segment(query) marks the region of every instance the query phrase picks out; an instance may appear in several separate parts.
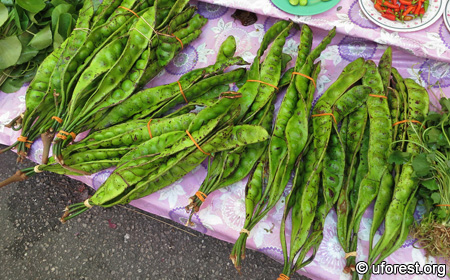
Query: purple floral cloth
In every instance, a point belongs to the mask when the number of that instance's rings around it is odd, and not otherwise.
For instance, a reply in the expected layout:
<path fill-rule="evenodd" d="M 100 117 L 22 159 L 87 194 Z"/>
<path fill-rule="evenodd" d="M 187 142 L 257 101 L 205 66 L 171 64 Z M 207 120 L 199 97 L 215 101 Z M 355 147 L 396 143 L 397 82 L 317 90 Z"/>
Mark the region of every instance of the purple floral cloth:
<path fill-rule="evenodd" d="M 396 32 L 387 30 L 375 24 L 366 17 L 361 10 L 358 0 L 341 0 L 336 6 L 325 12 L 314 16 L 299 16 L 290 14 L 281 10 L 274 5 L 271 0 L 203 0 L 206 2 L 231 8 L 247 10 L 259 14 L 282 19 L 288 19 L 301 24 L 305 23 L 322 29 L 329 30 L 336 26 L 339 33 L 374 41 L 380 44 L 386 44 L 399 47 L 418 56 L 443 61 L 450 62 L 450 47 L 448 43 L 450 40 L 449 32 L 444 23 L 443 17 L 441 15 L 437 21 L 430 26 L 419 31 L 411 32 Z M 441 3 L 440 0 L 430 0 L 430 5 Z M 443 0 L 443 6 L 447 0 Z M 445 15 L 449 11 L 444 11 Z"/>
<path fill-rule="evenodd" d="M 252 61 L 266 31 L 277 19 L 259 14 L 256 24 L 244 27 L 230 16 L 235 9 L 203 2 L 192 1 L 191 3 L 198 6 L 198 13 L 209 19 L 200 38 L 187 47 L 153 80 L 146 86 L 150 87 L 176 81 L 182 74 L 196 68 L 204 67 L 213 63 L 220 44 L 230 35 L 235 35 L 237 42 L 237 54 L 249 62 Z M 193 216 L 194 228 L 201 232 L 232 243 L 237 239 L 245 218 L 244 190 L 246 179 L 210 194 L 199 212 Z M 317 81 L 317 89 L 314 103 L 336 79 L 344 67 L 351 61 L 361 56 L 378 62 L 386 46 L 358 37 L 340 28 L 338 33 L 330 45 L 321 55 L 322 70 Z M 188 198 L 194 194 L 206 176 L 206 165 L 199 166 L 183 178 L 156 193 L 130 203 L 146 211 L 167 218 L 184 225 L 188 216 L 184 208 L 188 203 Z M 430 98 L 435 105 L 437 96 L 444 94 L 450 98 L 450 65 L 445 62 L 415 56 L 394 46 L 393 51 L 394 65 L 405 78 L 411 78 L 426 86 L 430 86 Z M 345 263 L 344 254 L 336 235 L 336 213 L 332 210 L 326 220 L 323 240 L 314 262 L 298 272 L 313 279 L 350 279 L 350 275 L 342 273 Z M 291 187 L 290 183 L 278 204 L 268 214 L 251 232 L 247 244 L 248 248 L 260 251 L 281 262 L 283 258 L 279 237 L 279 227 L 283 212 L 285 199 Z M 9 145 L 15 141 L 20 134 L 5 127 L 7 123 L 25 110 L 25 101 L 26 85 L 15 94 L 0 93 L 0 143 Z M 413 249 L 413 240 L 408 239 L 402 247 L 387 259 L 387 263 L 412 263 L 417 261 L 421 264 L 437 262 L 433 257 L 425 257 L 424 250 Z M 358 260 L 366 260 L 368 252 L 368 240 L 372 213 L 370 208 L 363 217 L 359 235 Z M 353 29 L 376 30 L 378 29 L 360 15 L 357 4 L 353 3 L 339 13 L 346 16 L 349 22 L 355 22 Z M 90 176 L 71 176 L 97 189 L 114 170 L 111 168 Z M 293 30 L 286 41 L 284 52 L 294 57 L 288 67 L 292 67 L 295 61 L 300 32 Z M 438 279 L 433 275 L 426 276 L 422 275 L 405 276 L 401 275 L 373 276 L 373 279 Z M 40 162 L 42 153 L 42 142 L 38 139 L 32 146 L 29 156 L 34 162 Z M 251 5 L 260 13 L 274 12 L 275 16 L 281 17 L 279 11 L 267 7 L 267 0 L 259 0 L 257 5 Z M 326 34 L 326 30 L 313 27 L 315 47 Z M 243 6 L 245 2 L 235 1 L 222 2 L 236 6 Z M 424 213 L 425 208 L 419 204 L 416 213 L 417 217 Z M 282 97 L 282 93 L 278 98 L 276 106 L 278 110 Z M 286 231 L 290 233 L 291 225 L 288 221 Z M 448 32 L 445 27 L 436 27 L 443 32 Z M 375 237 L 376 242 L 380 236 L 380 232 Z M 77 140 L 81 139 L 84 135 L 78 135 Z M 439 80 L 442 91 L 436 83 Z"/>

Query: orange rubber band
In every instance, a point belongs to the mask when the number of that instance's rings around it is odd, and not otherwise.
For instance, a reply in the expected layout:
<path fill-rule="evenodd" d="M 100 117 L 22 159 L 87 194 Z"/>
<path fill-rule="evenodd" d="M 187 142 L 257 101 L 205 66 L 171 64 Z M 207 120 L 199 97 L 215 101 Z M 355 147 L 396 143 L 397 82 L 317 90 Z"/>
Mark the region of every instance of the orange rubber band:
<path fill-rule="evenodd" d="M 21 135 L 16 139 L 20 142 L 27 142 L 27 140 L 28 142 L 27 137 Z"/>
<path fill-rule="evenodd" d="M 66 140 L 68 135 L 70 135 L 74 141 L 75 137 L 76 139 L 77 134 L 76 134 L 73 132 L 67 132 L 60 130 L 58 134 L 57 133 L 56 137 L 62 139 L 62 140 Z"/>
<path fill-rule="evenodd" d="M 51 120 L 52 119 L 53 119 L 59 123 L 62 124 L 63 120 L 60 118 L 56 116 L 52 116 Z"/>
<path fill-rule="evenodd" d="M 198 149 L 203 153 L 206 155 L 212 155 L 209 153 L 207 153 L 201 149 L 201 148 L 197 143 L 187 129 L 186 132 L 189 137 L 193 142 Z"/>
<path fill-rule="evenodd" d="M 153 138 L 152 135 L 150 127 L 150 124 L 152 120 L 151 118 L 147 124 L 148 132 L 151 140 Z"/>
<path fill-rule="evenodd" d="M 195 194 L 203 203 L 207 197 L 207 195 L 200 191 L 197 191 Z"/>
<path fill-rule="evenodd" d="M 392 125 L 393 127 L 399 124 L 410 122 L 414 123 L 418 123 L 418 124 L 422 125 L 422 123 L 416 120 L 401 120 L 403 121 L 399 121 L 395 123 Z"/>
<path fill-rule="evenodd" d="M 290 277 L 284 274 L 280 274 L 278 278 L 276 279 L 279 280 L 289 280 L 290 278 Z"/>
<path fill-rule="evenodd" d="M 186 103 L 188 103 L 188 101 L 184 93 L 180 82 L 178 80 L 177 82 L 179 86 L 180 92 L 182 95 Z"/>
<path fill-rule="evenodd" d="M 450 207 L 450 204 L 440 204 L 438 205 L 435 206 L 444 207 Z"/>
<path fill-rule="evenodd" d="M 387 99 L 387 96 L 381 95 L 369 94 L 369 96 L 383 98 Z"/>
<path fill-rule="evenodd" d="M 337 124 L 337 122 L 334 115 L 331 113 L 322 113 L 324 114 L 319 114 L 311 115 L 311 117 L 328 116 L 326 115 L 328 115 L 332 116 L 335 123 Z"/>
<path fill-rule="evenodd" d="M 184 49 L 184 45 L 181 39 L 176 36 L 173 34 L 171 35 L 176 38 L 180 44 L 181 46 L 182 51 Z"/>
<path fill-rule="evenodd" d="M 279 88 L 271 84 L 258 80 L 247 80 L 247 82 L 258 82 L 264 84 L 265 84 L 274 88 L 278 90 Z"/>
<path fill-rule="evenodd" d="M 24 142 L 25 144 L 26 142 L 25 147 L 30 148 L 31 148 L 31 143 L 32 145 L 33 141 L 28 140 L 27 137 L 20 135 L 22 136 L 20 136 L 16 139 L 20 142 Z"/>
<path fill-rule="evenodd" d="M 69 135 L 69 133 L 64 131 L 60 130 L 56 136 L 58 138 L 63 139 L 61 140 L 65 140 L 67 139 L 67 135 Z"/>
<path fill-rule="evenodd" d="M 314 85 L 314 88 L 316 88 L 316 84 L 314 79 L 311 77 L 301 73 L 297 72 L 293 72 L 292 75 L 299 75 L 304 77 L 310 80 L 311 80 Z"/>
<path fill-rule="evenodd" d="M 126 10 L 132 13 L 138 18 L 140 18 L 139 15 L 130 9 L 122 6 L 117 7 L 120 8 L 121 8 Z"/>

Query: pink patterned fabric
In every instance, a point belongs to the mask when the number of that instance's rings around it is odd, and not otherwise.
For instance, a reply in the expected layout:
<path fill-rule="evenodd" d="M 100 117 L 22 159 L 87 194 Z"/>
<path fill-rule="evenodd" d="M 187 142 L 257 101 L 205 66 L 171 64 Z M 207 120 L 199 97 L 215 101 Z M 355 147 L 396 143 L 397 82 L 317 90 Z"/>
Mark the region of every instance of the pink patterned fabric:
<path fill-rule="evenodd" d="M 206 66 L 214 62 L 217 50 L 222 42 L 230 35 L 234 35 L 238 41 L 237 54 L 251 63 L 265 32 L 277 19 L 258 14 L 258 22 L 245 28 L 231 17 L 234 9 L 203 2 L 191 1 L 199 7 L 197 12 L 209 19 L 200 38 L 187 47 L 151 82 L 147 86 L 149 87 L 175 81 L 183 74 L 193 69 Z M 358 6 L 354 3 L 346 6 L 343 0 L 340 5 L 344 8 L 339 12 L 331 11 L 322 15 L 310 18 L 298 17 L 296 21 L 307 21 L 310 25 L 328 29 L 334 25 L 339 26 L 338 33 L 330 45 L 321 55 L 322 70 L 317 81 L 317 88 L 315 101 L 336 79 L 344 67 L 351 61 L 361 56 L 378 62 L 386 46 L 355 36 L 362 33 L 379 42 L 383 38 L 390 38 L 386 42 L 400 46 L 409 39 L 387 35 L 363 19 L 357 11 Z M 211 194 L 193 220 L 195 229 L 201 232 L 232 243 L 236 240 L 243 225 L 245 216 L 244 191 L 246 179 Z M 206 176 L 206 165 L 203 164 L 175 183 L 147 197 L 134 201 L 132 205 L 160 216 L 170 219 L 184 225 L 188 216 L 184 208 L 188 203 L 188 198 L 194 194 Z M 442 93 L 450 98 L 450 65 L 444 61 L 450 61 L 447 43 L 442 43 L 444 49 L 439 57 L 437 49 L 423 51 L 430 56 L 440 58 L 443 62 L 416 56 L 393 47 L 394 66 L 400 71 L 404 78 L 421 79 L 424 86 L 430 85 L 432 91 L 439 95 L 439 89 L 435 82 L 440 81 Z M 336 213 L 332 210 L 326 220 L 323 240 L 314 262 L 302 269 L 300 273 L 314 279 L 351 279 L 349 275 L 342 272 L 345 263 L 343 251 L 336 236 Z M 268 215 L 251 232 L 247 247 L 260 251 L 281 262 L 283 258 L 279 238 L 279 222 L 283 213 L 285 198 L 291 188 L 289 184 L 281 200 Z M 9 144 L 14 142 L 20 134 L 4 127 L 10 120 L 25 110 L 25 100 L 26 86 L 13 95 L 0 92 L 0 143 Z M 413 240 L 408 239 L 402 247 L 387 259 L 387 263 L 410 263 L 418 261 L 422 264 L 437 262 L 433 257 L 426 258 L 424 251 L 412 248 Z M 285 18 L 286 15 L 275 8 L 266 0 L 243 1 L 233 0 L 205 0 L 235 7 L 250 9 L 262 14 Z M 364 260 L 368 253 L 368 239 L 371 222 L 371 210 L 368 210 L 362 220 L 359 238 L 358 260 Z M 114 170 L 111 168 L 90 176 L 80 177 L 72 177 L 97 189 Z M 284 52 L 294 57 L 288 67 L 293 67 L 299 42 L 300 31 L 293 31 L 286 41 Z M 33 145 L 28 157 L 36 162 L 41 162 L 42 142 L 38 139 Z M 437 279 L 437 276 L 409 276 L 394 275 L 390 276 L 374 276 L 373 279 Z M 313 27 L 314 37 L 314 47 L 327 34 L 325 30 Z M 424 206 L 419 205 L 416 212 L 417 218 L 425 211 Z M 430 33 L 426 32 L 417 37 L 425 38 Z M 279 97 L 276 106 L 278 110 L 282 96 Z M 440 22 L 430 30 L 438 30 Z M 286 229 L 288 233 L 291 227 L 289 222 Z M 332 20 L 323 21 L 324 16 Z M 242 266 L 245 270 L 245 259 Z M 436 99 L 432 97 L 434 104 Z"/>
<path fill-rule="evenodd" d="M 445 26 L 442 16 L 432 25 L 422 30 L 415 32 L 395 32 L 384 29 L 374 24 L 365 16 L 361 10 L 357 0 L 341 0 L 336 6 L 324 13 L 312 16 L 298 16 L 287 13 L 278 8 L 269 0 L 203 0 L 207 3 L 226 6 L 232 8 L 247 10 L 255 13 L 282 19 L 290 19 L 295 22 L 303 24 L 303 23 L 323 29 L 329 30 L 336 26 L 339 33 L 374 41 L 380 44 L 386 44 L 399 47 L 417 56 L 450 62 L 450 33 Z M 439 0 L 430 0 L 430 5 L 432 5 Z"/>

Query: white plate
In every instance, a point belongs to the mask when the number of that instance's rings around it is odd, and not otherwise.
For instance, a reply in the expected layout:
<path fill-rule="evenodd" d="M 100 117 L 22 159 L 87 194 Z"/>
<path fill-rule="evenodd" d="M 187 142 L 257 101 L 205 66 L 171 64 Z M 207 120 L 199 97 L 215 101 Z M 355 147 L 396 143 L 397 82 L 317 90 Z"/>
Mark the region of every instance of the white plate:
<path fill-rule="evenodd" d="M 443 16 L 445 24 L 448 30 L 450 31 L 450 0 L 448 0 L 446 5 L 445 8 Z"/>
<path fill-rule="evenodd" d="M 363 12 L 368 18 L 370 20 L 379 26 L 385 29 L 393 31 L 406 32 L 416 31 L 421 30 L 431 25 L 437 21 L 441 16 L 444 11 L 447 0 L 429 0 L 430 2 L 428 9 L 422 18 L 423 19 L 417 18 L 410 21 L 406 21 L 403 23 L 399 21 L 392 21 L 385 18 L 381 16 L 381 15 L 375 8 L 372 0 L 359 0 L 360 7 Z"/>

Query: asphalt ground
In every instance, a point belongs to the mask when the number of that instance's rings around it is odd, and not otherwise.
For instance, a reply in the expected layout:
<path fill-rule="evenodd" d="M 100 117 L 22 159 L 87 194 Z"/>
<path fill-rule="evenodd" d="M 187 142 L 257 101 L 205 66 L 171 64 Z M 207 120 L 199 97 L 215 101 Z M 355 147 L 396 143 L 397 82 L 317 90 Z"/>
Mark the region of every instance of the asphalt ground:
<path fill-rule="evenodd" d="M 0 190 L 0 279 L 193 279 L 265 279 L 276 280 L 282 269 L 282 265 L 261 253 L 247 249 L 241 275 L 239 275 L 229 259 L 232 244 L 222 241 L 183 227 L 173 222 L 142 211 L 132 206 L 105 208 L 96 207 L 64 224 L 58 221 L 66 205 L 83 200 L 93 194 L 93 190 L 84 184 L 64 176 L 45 172 L 38 174 L 25 181 L 8 185 Z M 0 155 L 0 181 L 8 178 L 18 169 L 35 166 L 30 160 L 20 164 L 16 164 L 16 154 L 10 151 Z M 298 274 L 290 279 L 309 279 Z"/>

